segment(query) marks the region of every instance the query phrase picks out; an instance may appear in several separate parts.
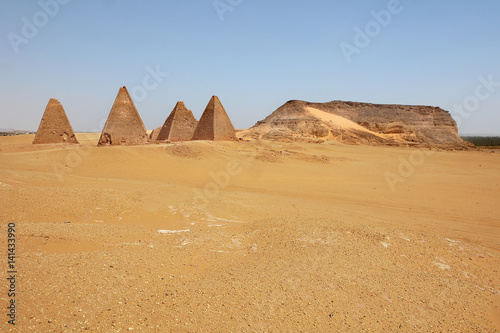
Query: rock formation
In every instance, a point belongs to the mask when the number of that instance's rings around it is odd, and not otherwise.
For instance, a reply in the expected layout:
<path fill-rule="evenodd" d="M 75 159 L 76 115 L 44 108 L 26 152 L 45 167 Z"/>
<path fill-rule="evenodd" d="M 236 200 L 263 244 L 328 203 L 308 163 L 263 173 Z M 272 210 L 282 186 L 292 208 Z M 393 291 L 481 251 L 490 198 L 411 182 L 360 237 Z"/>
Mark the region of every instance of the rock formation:
<path fill-rule="evenodd" d="M 48 103 L 35 136 L 33 144 L 66 143 L 78 143 L 70 123 L 63 107 L 59 101 L 51 98 Z"/>
<path fill-rule="evenodd" d="M 206 140 L 223 141 L 236 140 L 235 130 L 225 110 L 217 96 L 212 96 L 197 126 L 192 139 L 195 140 Z"/>
<path fill-rule="evenodd" d="M 111 110 L 98 143 L 98 146 L 109 145 L 138 145 L 148 143 L 148 134 L 140 116 L 125 86 L 119 89 L 119 91 Z"/>
<path fill-rule="evenodd" d="M 168 141 L 172 142 L 181 141 L 189 141 L 192 139 L 197 126 L 198 122 L 193 115 L 191 111 L 187 109 L 182 101 L 179 101 L 176 105 L 165 122 L 157 138 L 157 141 Z"/>
<path fill-rule="evenodd" d="M 335 140 L 346 143 L 357 144 L 408 145 L 424 147 L 465 148 L 473 146 L 460 138 L 456 123 L 448 112 L 438 107 L 425 106 L 391 105 L 336 101 L 325 103 L 312 103 L 294 100 L 286 103 L 266 118 L 242 133 L 242 137 L 249 137 L 289 141 L 294 140 L 316 141 L 321 140 Z"/>

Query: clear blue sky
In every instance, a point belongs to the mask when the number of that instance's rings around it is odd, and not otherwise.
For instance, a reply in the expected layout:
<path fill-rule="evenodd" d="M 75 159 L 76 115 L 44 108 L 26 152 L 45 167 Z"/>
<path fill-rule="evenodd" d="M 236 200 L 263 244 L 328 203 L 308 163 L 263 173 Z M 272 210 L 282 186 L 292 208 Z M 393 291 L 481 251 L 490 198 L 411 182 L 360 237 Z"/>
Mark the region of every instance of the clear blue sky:
<path fill-rule="evenodd" d="M 57 11 L 53 4 L 55 0 L 27 1 L 4 1 L 0 1 L 0 128 L 30 129 L 36 130 L 49 98 L 61 100 L 75 131 L 97 131 L 109 112 L 119 88 L 124 85 L 140 100 L 136 105 L 147 128 L 152 129 L 162 124 L 178 100 L 182 100 L 198 119 L 212 95 L 219 95 L 236 128 L 249 128 L 291 98 L 323 103 L 333 100 L 439 106 L 451 112 L 458 121 L 461 134 L 500 135 L 500 0 L 464 1 L 399 0 L 352 1 L 232 0 L 133 1 L 129 0 L 61 0 Z M 345 45 L 357 46 L 357 53 L 350 54 L 350 63 L 345 55 Z M 157 83 L 147 72 L 157 68 L 161 72 Z M 369 33 L 368 39 L 357 36 L 356 28 Z M 391 13 L 376 20 L 372 12 Z M 51 4 L 44 10 L 40 3 Z M 483 84 L 480 78 L 494 83 Z M 38 31 L 29 29 L 32 24 Z"/>

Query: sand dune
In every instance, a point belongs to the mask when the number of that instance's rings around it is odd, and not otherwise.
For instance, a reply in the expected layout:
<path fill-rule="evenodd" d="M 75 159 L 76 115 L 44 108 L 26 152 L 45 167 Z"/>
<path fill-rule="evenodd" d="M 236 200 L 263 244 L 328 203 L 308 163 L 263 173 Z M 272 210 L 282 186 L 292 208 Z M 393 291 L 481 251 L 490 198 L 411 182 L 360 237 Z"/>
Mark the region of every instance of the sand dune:
<path fill-rule="evenodd" d="M 379 133 L 373 132 L 362 126 L 346 118 L 340 116 L 325 112 L 315 108 L 311 107 L 306 107 L 306 109 L 311 115 L 320 120 L 326 122 L 330 126 L 346 130 L 354 130 L 370 134 L 382 138 L 387 139 L 387 137 Z"/>
<path fill-rule="evenodd" d="M 494 332 L 500 330 L 500 240 L 499 176 L 500 154 L 487 151 L 440 151 L 345 145 L 334 142 L 318 144 L 259 141 L 221 142 L 206 141 L 122 147 L 95 147 L 100 134 L 76 133 L 80 145 L 31 145 L 33 135 L 0 138 L 0 196 L 2 229 L 1 246 L 5 248 L 6 223 L 15 221 L 18 231 L 18 331 L 148 331 L 230 331 L 253 332 L 282 331 L 329 331 L 424 332 L 431 331 Z M 336 117 L 326 119 L 348 129 L 355 126 Z M 8 296 L 0 294 L 0 303 L 5 309 Z M 0 324 L 0 331 L 10 331 L 4 319 Z M 309 110 L 314 117 L 326 117 L 315 110 Z"/>

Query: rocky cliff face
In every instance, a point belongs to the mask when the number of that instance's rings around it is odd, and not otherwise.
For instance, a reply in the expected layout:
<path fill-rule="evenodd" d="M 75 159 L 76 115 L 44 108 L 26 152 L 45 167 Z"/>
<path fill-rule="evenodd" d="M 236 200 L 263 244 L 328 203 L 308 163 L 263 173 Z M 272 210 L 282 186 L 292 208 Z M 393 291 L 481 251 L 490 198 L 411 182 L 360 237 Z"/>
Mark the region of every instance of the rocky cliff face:
<path fill-rule="evenodd" d="M 286 103 L 266 118 L 241 134 L 245 137 L 284 140 L 336 140 L 341 142 L 357 144 L 409 145 L 422 147 L 467 148 L 472 145 L 462 140 L 458 134 L 457 125 L 449 113 L 441 108 L 428 106 L 390 105 L 337 101 L 325 103 L 314 103 L 294 100 Z"/>

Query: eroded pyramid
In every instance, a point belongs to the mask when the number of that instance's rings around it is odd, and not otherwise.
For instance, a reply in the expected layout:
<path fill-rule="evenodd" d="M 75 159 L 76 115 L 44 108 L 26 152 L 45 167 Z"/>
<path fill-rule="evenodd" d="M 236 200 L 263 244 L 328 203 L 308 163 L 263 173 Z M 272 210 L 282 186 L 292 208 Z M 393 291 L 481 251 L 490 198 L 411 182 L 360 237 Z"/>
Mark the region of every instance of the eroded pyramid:
<path fill-rule="evenodd" d="M 212 97 L 205 110 L 199 122 L 192 139 L 195 140 L 206 140 L 223 141 L 236 140 L 235 130 L 225 110 L 217 96 L 212 96 Z"/>
<path fill-rule="evenodd" d="M 198 122 L 193 115 L 191 111 L 187 109 L 182 101 L 176 103 L 176 105 L 165 122 L 157 138 L 158 141 L 164 141 L 166 140 L 171 142 L 182 141 L 189 141 L 192 139 L 197 126 Z"/>
<path fill-rule="evenodd" d="M 125 86 L 120 88 L 100 137 L 98 144 L 98 146 L 107 145 L 139 145 L 148 143 L 148 134 L 140 116 Z"/>
<path fill-rule="evenodd" d="M 152 130 L 149 136 L 149 140 L 152 141 L 156 141 L 159 134 L 163 127 L 164 126 L 161 126 Z"/>
<path fill-rule="evenodd" d="M 51 98 L 48 103 L 32 144 L 68 143 L 78 143 L 70 123 L 63 107 L 59 101 Z"/>

